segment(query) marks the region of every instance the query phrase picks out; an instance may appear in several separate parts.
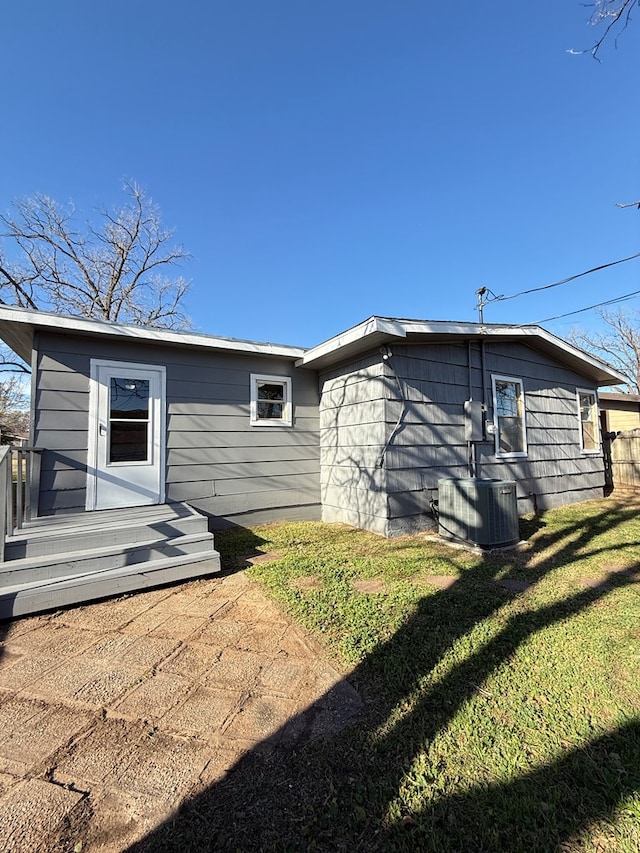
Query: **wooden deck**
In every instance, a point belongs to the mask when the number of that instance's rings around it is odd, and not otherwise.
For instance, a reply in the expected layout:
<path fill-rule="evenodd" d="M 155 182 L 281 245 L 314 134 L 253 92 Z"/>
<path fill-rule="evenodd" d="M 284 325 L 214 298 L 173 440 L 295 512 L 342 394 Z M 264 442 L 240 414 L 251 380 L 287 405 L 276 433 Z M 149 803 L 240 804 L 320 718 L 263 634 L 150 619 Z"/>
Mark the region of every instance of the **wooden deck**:
<path fill-rule="evenodd" d="M 220 571 L 220 558 L 214 548 L 213 535 L 208 532 L 208 520 L 184 503 L 167 505 L 60 515 L 35 519 L 14 535 L 6 537 L 5 560 L 0 566 L 0 620 L 135 591 Z"/>

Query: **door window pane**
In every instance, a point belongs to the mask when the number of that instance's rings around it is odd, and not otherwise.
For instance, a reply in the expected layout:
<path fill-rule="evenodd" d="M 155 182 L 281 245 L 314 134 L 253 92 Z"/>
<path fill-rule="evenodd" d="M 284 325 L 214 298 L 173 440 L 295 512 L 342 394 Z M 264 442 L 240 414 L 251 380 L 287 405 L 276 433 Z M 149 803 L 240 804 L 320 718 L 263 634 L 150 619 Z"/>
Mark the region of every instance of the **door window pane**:
<path fill-rule="evenodd" d="M 144 420 L 148 419 L 149 409 L 149 379 L 132 379 L 120 377 L 112 377 L 110 381 L 110 418 L 123 419 Z"/>
<path fill-rule="evenodd" d="M 143 462 L 148 460 L 148 423 L 131 421 L 112 421 L 110 431 L 110 450 L 109 459 L 110 463 L 125 462 Z"/>

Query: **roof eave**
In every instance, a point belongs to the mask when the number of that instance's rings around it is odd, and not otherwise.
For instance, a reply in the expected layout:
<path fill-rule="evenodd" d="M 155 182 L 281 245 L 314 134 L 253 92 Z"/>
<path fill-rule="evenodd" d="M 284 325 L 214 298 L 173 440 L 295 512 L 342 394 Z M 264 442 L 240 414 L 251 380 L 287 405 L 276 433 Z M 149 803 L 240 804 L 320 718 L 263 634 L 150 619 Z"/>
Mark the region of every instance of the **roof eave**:
<path fill-rule="evenodd" d="M 11 306 L 0 306 L 0 337 L 25 361 L 30 362 L 35 330 L 81 335 L 112 340 L 132 340 L 155 345 L 190 346 L 213 350 L 234 352 L 242 354 L 258 354 L 298 359 L 304 355 L 305 349 L 300 347 L 211 336 L 197 333 L 160 329 L 148 327 L 123 325 L 87 318 L 53 314 L 48 312 L 32 311 Z"/>
<path fill-rule="evenodd" d="M 384 344 L 391 344 L 395 341 L 424 337 L 433 341 L 446 339 L 479 340 L 498 337 L 507 340 L 527 339 L 530 345 L 563 362 L 599 386 L 627 383 L 627 379 L 615 369 L 589 354 L 559 339 L 539 326 L 482 325 L 475 323 L 440 321 L 400 320 L 375 316 L 307 351 L 295 365 L 321 370 L 328 369 L 340 363 L 368 352 Z"/>

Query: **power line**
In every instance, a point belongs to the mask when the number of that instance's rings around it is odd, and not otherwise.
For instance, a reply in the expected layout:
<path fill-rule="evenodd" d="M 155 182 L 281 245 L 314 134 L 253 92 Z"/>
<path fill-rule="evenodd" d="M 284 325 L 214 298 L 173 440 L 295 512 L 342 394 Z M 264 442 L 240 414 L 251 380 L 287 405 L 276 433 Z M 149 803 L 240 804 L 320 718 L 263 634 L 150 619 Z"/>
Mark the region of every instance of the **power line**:
<path fill-rule="evenodd" d="M 631 293 L 606 301 L 574 311 L 537 321 L 534 325 L 536 325 L 567 317 L 592 310 L 597 308 L 615 304 L 624 301 L 640 294 L 640 289 Z M 523 325 L 530 325 L 528 324 L 520 324 Z"/>
<path fill-rule="evenodd" d="M 544 286 L 533 288 L 506 296 L 497 296 L 490 302 L 500 301 L 504 301 L 537 292 L 553 288 L 570 282 L 584 276 L 640 257 L 640 252 L 628 257 L 604 264 L 595 267 L 585 271 L 568 277 L 564 279 Z"/>

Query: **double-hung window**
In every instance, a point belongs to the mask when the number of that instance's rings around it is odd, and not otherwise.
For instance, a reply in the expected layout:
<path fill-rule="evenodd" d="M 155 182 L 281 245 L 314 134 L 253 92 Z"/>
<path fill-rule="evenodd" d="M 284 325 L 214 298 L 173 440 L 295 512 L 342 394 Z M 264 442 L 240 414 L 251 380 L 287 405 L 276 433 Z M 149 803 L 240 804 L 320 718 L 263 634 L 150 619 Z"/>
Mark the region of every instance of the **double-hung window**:
<path fill-rule="evenodd" d="M 581 389 L 577 389 L 577 400 L 579 419 L 580 438 L 581 450 L 586 453 L 590 453 L 598 452 L 600 444 L 599 440 L 597 398 L 595 392 Z"/>
<path fill-rule="evenodd" d="M 492 376 L 495 431 L 495 452 L 498 457 L 521 457 L 527 455 L 527 449 L 525 423 L 525 413 L 523 383 L 520 379 L 502 376 Z"/>
<path fill-rule="evenodd" d="M 291 379 L 287 377 L 256 374 L 251 374 L 251 389 L 250 420 L 251 426 L 292 426 L 292 416 Z"/>

